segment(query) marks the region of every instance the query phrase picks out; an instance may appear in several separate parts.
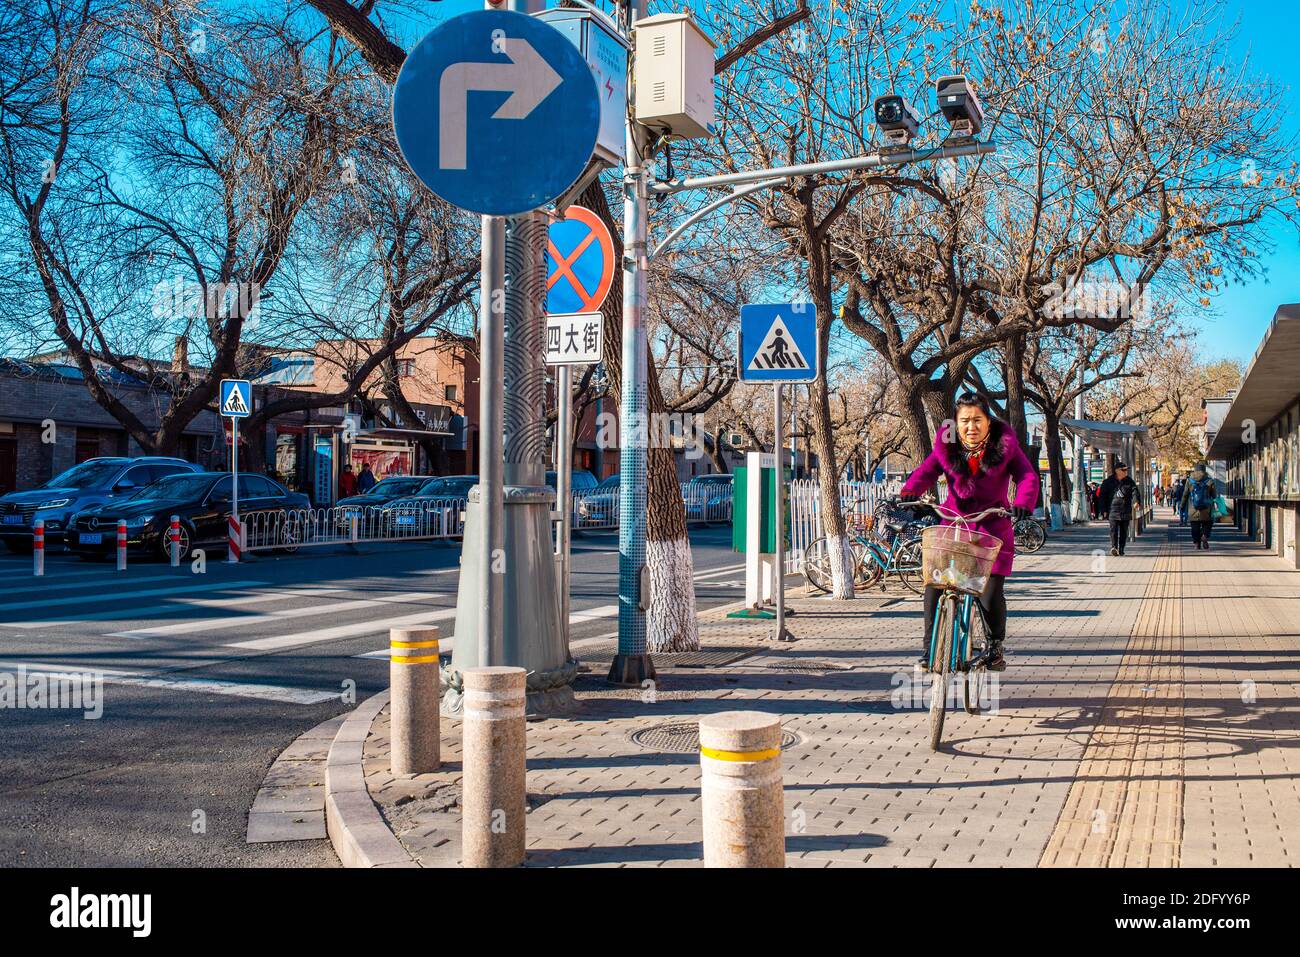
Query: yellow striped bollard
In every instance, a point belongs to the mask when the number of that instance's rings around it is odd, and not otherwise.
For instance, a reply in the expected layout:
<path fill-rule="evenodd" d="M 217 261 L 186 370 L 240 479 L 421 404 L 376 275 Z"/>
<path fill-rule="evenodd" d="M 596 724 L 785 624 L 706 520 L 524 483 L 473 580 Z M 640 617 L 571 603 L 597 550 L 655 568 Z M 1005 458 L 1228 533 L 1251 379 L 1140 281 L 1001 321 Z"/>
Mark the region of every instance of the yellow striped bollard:
<path fill-rule="evenodd" d="M 435 627 L 405 629 L 399 628 L 390 629 L 390 739 L 390 769 L 393 776 L 408 776 L 437 770 L 440 764 L 439 688 L 439 629 Z"/>
<path fill-rule="evenodd" d="M 781 724 L 778 716 L 749 711 L 733 711 L 702 717 L 699 723 L 703 825 L 704 862 L 706 867 L 785 867 L 784 813 L 781 756 Z"/>

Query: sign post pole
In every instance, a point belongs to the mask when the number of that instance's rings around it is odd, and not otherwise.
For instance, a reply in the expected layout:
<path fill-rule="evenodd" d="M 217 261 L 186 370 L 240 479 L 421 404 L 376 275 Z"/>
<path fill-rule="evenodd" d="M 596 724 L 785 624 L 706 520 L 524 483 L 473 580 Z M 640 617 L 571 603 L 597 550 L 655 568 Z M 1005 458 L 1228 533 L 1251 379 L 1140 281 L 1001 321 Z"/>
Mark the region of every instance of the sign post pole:
<path fill-rule="evenodd" d="M 774 385 L 774 439 L 776 488 L 774 505 L 775 515 L 775 594 L 776 604 L 775 639 L 779 641 L 794 640 L 785 625 L 786 612 L 785 605 L 785 552 L 784 503 L 785 489 L 783 461 L 783 385 L 779 382 Z"/>
<path fill-rule="evenodd" d="M 504 319 L 505 221 L 500 217 L 484 216 L 482 222 L 482 253 L 480 303 L 481 353 L 480 397 L 481 415 L 479 471 L 479 507 L 483 542 L 475 571 L 479 584 L 481 600 L 479 615 L 477 664 L 481 667 L 492 666 L 504 622 L 504 578 L 493 571 L 494 557 L 500 555 L 504 544 L 503 512 L 504 430 Z"/>
<path fill-rule="evenodd" d="M 231 526 L 229 530 L 231 544 L 227 551 L 226 563 L 238 563 L 240 559 L 239 551 L 235 546 L 236 529 L 240 529 L 238 505 L 238 418 L 232 418 L 231 470 L 232 480 L 232 497 Z M 242 534 L 238 543 L 242 547 Z"/>
<path fill-rule="evenodd" d="M 559 559 L 559 586 L 562 617 L 562 624 L 567 644 L 569 637 L 570 575 L 570 561 L 572 509 L 571 481 L 572 475 L 572 421 L 571 368 L 568 364 L 558 367 L 557 382 L 556 473 L 557 505 L 560 515 L 557 543 Z"/>

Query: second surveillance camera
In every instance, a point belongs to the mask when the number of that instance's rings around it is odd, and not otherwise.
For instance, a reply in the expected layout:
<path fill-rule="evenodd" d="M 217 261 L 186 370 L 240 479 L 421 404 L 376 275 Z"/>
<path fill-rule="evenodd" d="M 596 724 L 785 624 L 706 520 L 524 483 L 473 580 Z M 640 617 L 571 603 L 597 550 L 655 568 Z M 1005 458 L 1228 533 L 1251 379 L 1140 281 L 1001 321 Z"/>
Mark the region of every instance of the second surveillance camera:
<path fill-rule="evenodd" d="M 889 142 L 904 146 L 918 131 L 921 119 L 912 106 L 905 101 L 903 97 L 893 94 L 879 96 L 874 103 L 875 121 Z"/>
<path fill-rule="evenodd" d="M 965 75 L 940 76 L 936 81 L 936 95 L 939 108 L 950 124 L 955 135 L 972 137 L 979 134 L 983 126 L 984 114 L 973 84 L 969 83 Z"/>

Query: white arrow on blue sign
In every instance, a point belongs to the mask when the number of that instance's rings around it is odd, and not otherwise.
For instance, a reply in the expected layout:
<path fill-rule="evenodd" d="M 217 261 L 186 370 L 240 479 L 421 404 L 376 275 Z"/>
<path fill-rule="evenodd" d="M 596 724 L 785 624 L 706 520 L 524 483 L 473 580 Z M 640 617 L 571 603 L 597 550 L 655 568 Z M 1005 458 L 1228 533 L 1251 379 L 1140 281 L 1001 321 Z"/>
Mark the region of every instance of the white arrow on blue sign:
<path fill-rule="evenodd" d="M 815 305 L 808 303 L 786 303 L 782 304 L 746 304 L 741 307 L 741 323 L 738 342 L 739 378 L 744 381 L 809 382 L 817 378 L 819 367 L 818 334 Z"/>
<path fill-rule="evenodd" d="M 222 416 L 235 418 L 246 417 L 251 414 L 251 383 L 247 380 L 221 380 L 219 395 L 219 411 Z"/>
<path fill-rule="evenodd" d="M 563 194 L 581 175 L 593 153 L 600 123 L 600 101 L 591 70 L 576 47 L 553 26 L 513 11 L 476 11 L 452 18 L 427 34 L 408 54 L 394 87 L 393 124 L 401 152 L 414 173 L 437 195 L 458 207 L 484 215 L 511 216 L 543 207 Z"/>

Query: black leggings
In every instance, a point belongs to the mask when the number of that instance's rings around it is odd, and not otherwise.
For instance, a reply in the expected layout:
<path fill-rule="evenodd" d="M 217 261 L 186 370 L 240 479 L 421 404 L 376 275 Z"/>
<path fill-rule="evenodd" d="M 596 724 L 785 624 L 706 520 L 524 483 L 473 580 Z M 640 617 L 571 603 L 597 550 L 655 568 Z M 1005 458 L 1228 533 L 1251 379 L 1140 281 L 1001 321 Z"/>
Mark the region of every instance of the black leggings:
<path fill-rule="evenodd" d="M 999 641 L 1005 639 L 1007 616 L 1007 604 L 1004 592 L 1005 575 L 991 575 L 985 591 L 978 598 L 978 603 L 982 610 L 990 639 Z M 925 627 L 924 650 L 928 654 L 936 609 L 942 590 L 932 585 L 927 585 L 924 594 Z"/>

